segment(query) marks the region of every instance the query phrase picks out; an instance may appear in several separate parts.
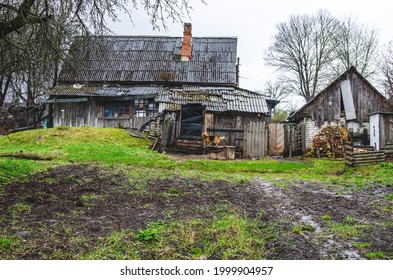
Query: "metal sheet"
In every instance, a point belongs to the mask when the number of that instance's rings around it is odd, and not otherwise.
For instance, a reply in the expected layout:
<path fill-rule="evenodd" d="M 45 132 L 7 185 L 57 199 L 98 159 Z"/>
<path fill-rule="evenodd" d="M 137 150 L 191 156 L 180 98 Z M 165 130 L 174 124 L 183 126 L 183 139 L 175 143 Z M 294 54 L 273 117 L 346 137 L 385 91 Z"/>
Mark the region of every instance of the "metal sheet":
<path fill-rule="evenodd" d="M 284 156 L 284 146 L 285 148 L 284 141 L 284 124 L 282 123 L 271 123 L 268 125 L 269 129 L 269 155 L 272 156 Z"/>
<path fill-rule="evenodd" d="M 155 101 L 160 104 L 160 112 L 167 110 L 179 110 L 181 105 L 190 104 L 201 104 L 205 106 L 207 111 L 218 112 L 234 111 L 252 113 L 268 114 L 269 112 L 265 96 L 251 91 L 233 87 L 212 87 L 186 86 L 182 87 L 148 86 L 95 86 L 73 85 L 58 85 L 49 93 L 53 97 L 61 96 L 74 97 L 82 96 L 101 97 L 126 98 L 129 97 L 133 99 L 139 96 L 145 98 L 151 98 L 155 97 Z"/>
<path fill-rule="evenodd" d="M 340 82 L 342 97 L 344 105 L 346 120 L 352 120 L 356 119 L 356 113 L 353 98 L 353 94 L 352 92 L 350 80 L 344 80 Z"/>

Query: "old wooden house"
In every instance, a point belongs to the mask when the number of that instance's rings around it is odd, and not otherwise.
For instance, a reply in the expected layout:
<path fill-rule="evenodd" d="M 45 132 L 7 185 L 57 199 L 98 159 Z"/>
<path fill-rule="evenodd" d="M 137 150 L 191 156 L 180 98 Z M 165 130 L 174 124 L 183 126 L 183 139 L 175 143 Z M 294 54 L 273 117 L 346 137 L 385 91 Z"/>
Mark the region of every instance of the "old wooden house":
<path fill-rule="evenodd" d="M 246 142 L 245 131 L 250 121 L 269 122 L 270 111 L 278 102 L 251 91 L 238 87 L 237 37 L 192 37 L 191 24 L 184 24 L 183 37 L 137 36 L 110 36 L 76 39 L 70 50 L 70 55 L 77 64 L 66 64 L 60 76 L 58 85 L 50 91 L 50 100 L 53 125 L 105 127 L 120 127 L 146 130 L 152 135 L 162 138 L 161 147 L 181 148 L 203 150 L 206 146 L 202 136 L 204 132 L 225 137 L 225 145 L 235 146 L 239 153 L 243 153 Z M 260 136 L 251 135 L 253 140 Z"/>
<path fill-rule="evenodd" d="M 314 136 L 321 128 L 324 124 L 344 126 L 350 133 L 355 144 L 362 145 L 369 145 L 374 146 L 378 149 L 383 148 L 385 144 L 393 140 L 393 127 L 391 109 L 389 102 L 374 86 L 357 71 L 355 67 L 351 67 L 314 98 L 289 117 L 289 122 L 286 133 L 287 145 L 294 151 L 299 151 L 304 152 L 312 146 L 312 141 Z"/>

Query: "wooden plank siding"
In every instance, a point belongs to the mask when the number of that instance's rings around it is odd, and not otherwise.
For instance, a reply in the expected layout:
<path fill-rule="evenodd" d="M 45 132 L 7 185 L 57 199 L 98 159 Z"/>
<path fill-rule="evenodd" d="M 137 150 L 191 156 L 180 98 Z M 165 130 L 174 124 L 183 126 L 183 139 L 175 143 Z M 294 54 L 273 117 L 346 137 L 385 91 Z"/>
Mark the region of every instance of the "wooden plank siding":
<path fill-rule="evenodd" d="M 91 101 L 87 102 L 62 102 L 50 104 L 53 108 L 53 126 L 66 126 L 77 127 L 84 126 L 108 128 L 124 128 L 139 129 L 144 124 L 152 118 L 152 116 L 144 117 L 117 117 L 107 118 L 103 117 L 102 103 Z M 150 132 L 151 135 L 156 136 L 160 134 L 161 127 L 159 121 L 156 121 L 149 124 L 149 125 L 145 130 Z"/>
<path fill-rule="evenodd" d="M 244 157 L 252 159 L 261 159 L 266 155 L 265 151 L 266 147 L 266 125 L 264 121 L 258 120 L 250 120 L 247 124 L 245 130 Z"/>

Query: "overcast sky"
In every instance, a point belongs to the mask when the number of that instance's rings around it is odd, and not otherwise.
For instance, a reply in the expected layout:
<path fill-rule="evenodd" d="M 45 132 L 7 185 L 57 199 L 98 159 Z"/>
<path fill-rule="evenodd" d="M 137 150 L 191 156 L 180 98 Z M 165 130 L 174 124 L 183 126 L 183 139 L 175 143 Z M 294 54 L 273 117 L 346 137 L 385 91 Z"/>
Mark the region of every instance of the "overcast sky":
<path fill-rule="evenodd" d="M 391 2 L 387 0 L 364 1 L 358 0 L 331 0 L 327 1 L 307 0 L 277 0 L 273 1 L 251 0 L 205 0 L 207 6 L 196 0 L 190 0 L 194 9 L 191 13 L 191 19 L 185 17 L 183 21 L 192 23 L 192 33 L 194 37 L 215 36 L 229 36 L 238 38 L 238 56 L 240 60 L 240 87 L 252 90 L 262 90 L 266 81 L 274 77 L 274 70 L 264 64 L 263 53 L 271 43 L 271 38 L 276 33 L 276 23 L 288 21 L 290 15 L 297 14 L 306 14 L 315 15 L 319 9 L 327 10 L 333 15 L 339 17 L 349 16 L 356 18 L 358 22 L 366 24 L 379 30 L 381 44 L 393 39 L 393 18 L 391 6 Z M 121 23 L 113 24 L 113 31 L 119 35 L 145 35 L 182 36 L 183 27 L 181 23 L 169 24 L 169 30 L 153 31 L 148 18 L 143 10 L 133 11 L 133 26 L 126 17 Z"/>

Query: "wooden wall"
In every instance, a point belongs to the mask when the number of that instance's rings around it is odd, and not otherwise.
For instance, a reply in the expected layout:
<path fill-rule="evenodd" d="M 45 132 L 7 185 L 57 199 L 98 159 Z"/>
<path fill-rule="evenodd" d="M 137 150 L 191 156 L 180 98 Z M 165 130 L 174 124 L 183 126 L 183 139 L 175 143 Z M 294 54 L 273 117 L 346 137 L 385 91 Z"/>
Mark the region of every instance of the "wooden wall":
<path fill-rule="evenodd" d="M 231 112 L 233 113 L 205 113 L 205 131 L 207 131 L 209 135 L 214 136 L 224 136 L 225 138 L 224 143 L 228 146 L 235 146 L 238 156 L 243 155 L 243 151 L 245 144 L 244 142 L 245 138 L 245 133 L 244 133 L 246 126 L 250 121 L 259 120 L 256 114 L 251 114 L 237 113 Z"/>
<path fill-rule="evenodd" d="M 62 102 L 50 104 L 52 107 L 53 126 L 66 126 L 77 127 L 84 126 L 108 128 L 110 127 L 139 129 L 146 122 L 152 118 L 150 117 L 125 117 L 107 118 L 103 117 L 102 103 L 89 99 L 91 100 L 80 102 Z M 151 130 L 151 135 L 157 136 L 161 130 L 160 123 L 156 121 L 151 123 L 145 130 Z"/>
<path fill-rule="evenodd" d="M 99 112 L 98 107 L 88 102 L 71 102 L 69 103 L 63 102 L 59 103 L 55 103 L 50 105 L 53 106 L 53 111 L 52 115 L 53 119 L 53 126 L 67 126 L 78 127 L 86 125 L 86 126 L 97 127 L 97 119 L 96 117 Z"/>
<path fill-rule="evenodd" d="M 249 120 L 246 125 L 244 133 L 244 140 L 243 155 L 245 158 L 256 159 L 261 159 L 266 155 L 268 135 L 265 122 L 261 120 L 256 119 L 254 120 Z"/>

